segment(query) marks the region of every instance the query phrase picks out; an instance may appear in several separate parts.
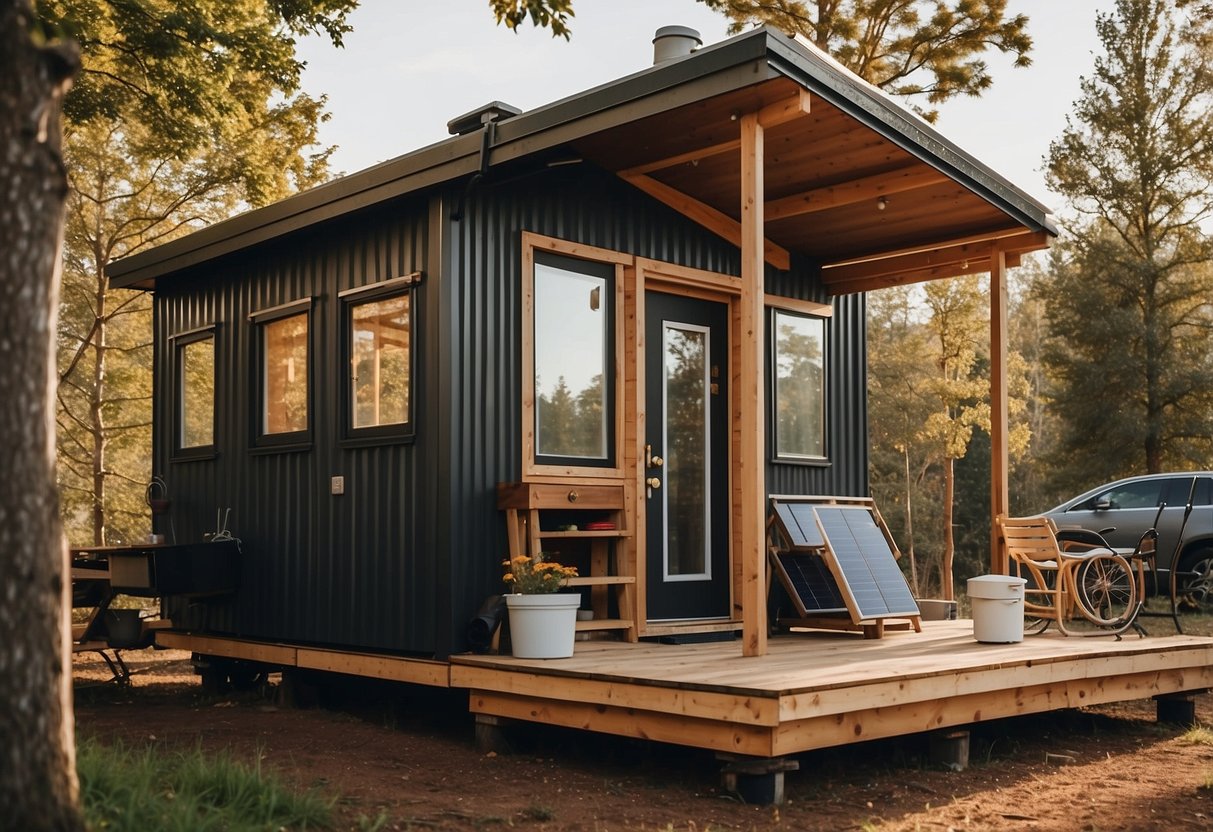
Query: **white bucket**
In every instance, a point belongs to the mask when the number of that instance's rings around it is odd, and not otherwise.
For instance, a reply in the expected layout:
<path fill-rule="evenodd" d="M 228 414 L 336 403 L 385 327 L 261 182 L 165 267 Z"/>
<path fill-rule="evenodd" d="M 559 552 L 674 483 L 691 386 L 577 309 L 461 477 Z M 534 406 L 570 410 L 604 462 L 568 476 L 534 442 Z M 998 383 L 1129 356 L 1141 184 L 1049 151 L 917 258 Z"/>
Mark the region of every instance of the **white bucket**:
<path fill-rule="evenodd" d="M 1020 577 L 997 575 L 984 575 L 968 579 L 968 595 L 971 602 L 975 641 L 986 643 L 1013 643 L 1022 641 L 1024 633 L 1024 596 L 1026 580 Z"/>
<path fill-rule="evenodd" d="M 572 593 L 557 593 L 553 594 L 509 594 L 505 596 L 509 613 L 510 637 L 512 655 L 521 658 L 564 658 L 573 656 L 576 630 L 576 614 L 581 601 L 581 595 Z"/>

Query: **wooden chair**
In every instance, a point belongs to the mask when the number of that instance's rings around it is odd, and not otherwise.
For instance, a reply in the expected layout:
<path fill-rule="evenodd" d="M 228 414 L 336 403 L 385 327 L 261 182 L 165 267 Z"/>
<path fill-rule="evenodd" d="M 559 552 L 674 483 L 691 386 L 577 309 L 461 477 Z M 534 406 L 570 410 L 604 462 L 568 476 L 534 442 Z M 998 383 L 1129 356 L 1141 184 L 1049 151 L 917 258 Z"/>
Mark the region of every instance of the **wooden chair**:
<path fill-rule="evenodd" d="M 1057 540 L 1057 529 L 1048 517 L 1011 518 L 1000 515 L 998 522 L 1015 574 L 1028 580 L 1025 590 L 1025 632 L 1041 633 L 1053 622 L 1064 635 L 1117 635 L 1132 625 L 1137 612 L 1137 585 L 1128 560 L 1109 549 L 1101 547 L 1063 549 Z"/>

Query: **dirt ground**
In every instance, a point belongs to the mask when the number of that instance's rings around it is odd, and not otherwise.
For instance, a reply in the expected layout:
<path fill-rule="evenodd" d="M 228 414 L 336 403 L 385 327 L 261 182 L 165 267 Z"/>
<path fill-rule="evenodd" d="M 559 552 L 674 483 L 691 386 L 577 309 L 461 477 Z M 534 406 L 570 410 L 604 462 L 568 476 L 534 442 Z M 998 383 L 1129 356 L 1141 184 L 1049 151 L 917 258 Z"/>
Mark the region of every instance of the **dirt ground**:
<path fill-rule="evenodd" d="M 800 755 L 800 770 L 787 775 L 787 803 L 778 808 L 747 805 L 720 790 L 718 764 L 710 752 L 538 726 L 512 729 L 510 753 L 477 751 L 464 694 L 368 682 L 324 693 L 325 709 L 282 705 L 275 677 L 257 693 L 204 695 L 184 652 L 146 650 L 123 654 L 133 672 L 129 688 L 101 682 L 109 675 L 95 654 L 78 655 L 75 668 L 77 730 L 82 737 L 119 738 L 129 745 L 201 746 L 267 765 L 299 788 L 320 790 L 337 798 L 339 828 L 490 830 L 517 827 L 538 830 L 882 830 L 1164 830 L 1213 829 L 1213 747 L 1182 727 L 1158 725 L 1150 701 L 991 722 L 972 728 L 970 769 L 956 773 L 927 763 L 925 738 L 910 737 Z M 1197 717 L 1213 722 L 1213 693 L 1197 697 Z"/>

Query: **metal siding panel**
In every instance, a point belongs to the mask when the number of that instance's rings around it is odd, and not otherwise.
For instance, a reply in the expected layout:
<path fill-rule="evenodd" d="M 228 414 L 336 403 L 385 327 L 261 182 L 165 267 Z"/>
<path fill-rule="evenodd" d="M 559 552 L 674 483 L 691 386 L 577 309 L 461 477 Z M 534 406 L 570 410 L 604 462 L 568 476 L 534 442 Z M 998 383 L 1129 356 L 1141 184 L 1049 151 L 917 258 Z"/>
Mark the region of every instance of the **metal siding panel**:
<path fill-rule="evenodd" d="M 182 540 L 197 540 L 214 527 L 216 509 L 231 509 L 229 528 L 243 543 L 242 588 L 233 601 L 200 605 L 169 604 L 180 624 L 257 637 L 423 653 L 433 651 L 435 611 L 443 605 L 433 589 L 437 556 L 433 548 L 418 544 L 432 515 L 418 510 L 418 459 L 425 455 L 426 431 L 419 429 L 415 443 L 356 448 L 339 445 L 337 403 L 344 401 L 338 291 L 424 268 L 427 235 L 424 203 L 414 201 L 368 216 L 348 217 L 304 238 L 293 239 L 162 281 L 155 299 L 156 341 L 166 346 L 172 333 L 216 322 L 218 456 L 213 460 L 172 462 L 173 350 L 168 345 L 156 354 L 154 470 L 168 481 L 173 502 L 171 531 L 165 518 L 157 528 Z M 299 452 L 252 453 L 255 326 L 247 321 L 248 313 L 306 296 L 316 297 L 311 317 L 312 448 Z M 329 496 L 329 476 L 346 476 L 346 495 Z M 425 399 L 425 372 L 419 372 L 413 388 L 414 402 Z M 419 325 L 428 287 L 416 289 Z"/>
<path fill-rule="evenodd" d="M 820 280 L 816 266 L 794 259 L 792 270 L 784 274 L 768 268 L 767 291 L 771 294 L 833 304 L 834 312 L 826 323 L 827 355 L 827 465 L 792 464 L 769 461 L 766 469 L 769 493 L 818 495 L 864 496 L 868 494 L 867 461 L 865 300 L 863 295 L 844 295 L 831 299 Z M 768 455 L 770 444 L 770 424 L 768 419 Z"/>

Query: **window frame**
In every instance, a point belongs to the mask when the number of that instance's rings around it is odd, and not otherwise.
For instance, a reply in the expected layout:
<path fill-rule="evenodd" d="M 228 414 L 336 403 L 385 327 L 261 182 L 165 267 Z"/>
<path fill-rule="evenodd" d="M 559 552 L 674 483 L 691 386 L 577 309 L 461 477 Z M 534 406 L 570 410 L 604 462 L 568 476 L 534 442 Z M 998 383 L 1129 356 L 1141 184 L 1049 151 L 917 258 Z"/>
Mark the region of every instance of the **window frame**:
<path fill-rule="evenodd" d="M 219 401 L 217 324 L 211 323 L 170 335 L 168 339 L 172 346 L 172 388 L 173 392 L 172 407 L 172 444 L 171 461 L 187 461 L 213 459 L 218 455 L 218 425 Z M 185 377 L 183 364 L 184 350 L 187 346 L 210 339 L 212 346 L 212 396 L 211 441 L 208 445 L 183 446 Z"/>
<path fill-rule="evenodd" d="M 348 447 L 414 442 L 416 436 L 417 346 L 417 287 L 421 284 L 422 273 L 418 271 L 398 277 L 344 290 L 338 293 L 340 304 L 340 387 L 341 393 L 339 446 Z M 353 356 L 353 314 L 356 307 L 364 304 L 393 299 L 399 297 L 408 297 L 408 322 L 409 344 L 408 367 L 408 403 L 406 422 L 354 428 L 353 407 L 353 375 L 351 371 Z"/>
<path fill-rule="evenodd" d="M 253 355 L 252 392 L 250 400 L 253 404 L 251 415 L 251 453 L 307 450 L 312 447 L 316 412 L 314 404 L 316 383 L 315 328 L 313 317 L 314 300 L 311 296 L 250 313 L 248 320 L 253 326 L 252 351 Z M 299 315 L 306 316 L 307 336 L 307 390 L 306 403 L 307 427 L 302 430 L 278 433 L 267 433 L 264 428 L 265 420 L 265 364 L 266 360 L 265 325 Z"/>
<path fill-rule="evenodd" d="M 522 479 L 527 480 L 556 476 L 614 480 L 624 479 L 623 418 L 624 368 L 624 268 L 633 264 L 632 256 L 592 246 L 573 243 L 528 232 L 522 232 L 522 287 L 523 293 L 521 363 L 522 408 L 520 429 L 522 434 Z M 537 400 L 535 384 L 535 270 L 537 258 L 541 262 L 547 258 L 559 268 L 584 262 L 594 270 L 584 273 L 597 277 L 604 271 L 609 274 L 607 296 L 611 305 L 611 318 L 607 325 L 605 354 L 608 364 L 604 369 L 607 382 L 606 400 L 607 457 L 600 465 L 580 457 L 560 457 L 537 454 Z"/>
<path fill-rule="evenodd" d="M 781 464 L 821 467 L 831 465 L 829 400 L 830 394 L 830 356 L 827 325 L 831 315 L 807 304 L 771 304 L 768 295 L 767 324 L 768 335 L 767 355 L 769 454 L 769 461 Z M 821 406 L 821 436 L 822 454 L 816 455 L 787 453 L 779 451 L 779 379 L 778 375 L 779 339 L 778 320 L 782 316 L 819 322 L 821 329 L 822 369 Z"/>

